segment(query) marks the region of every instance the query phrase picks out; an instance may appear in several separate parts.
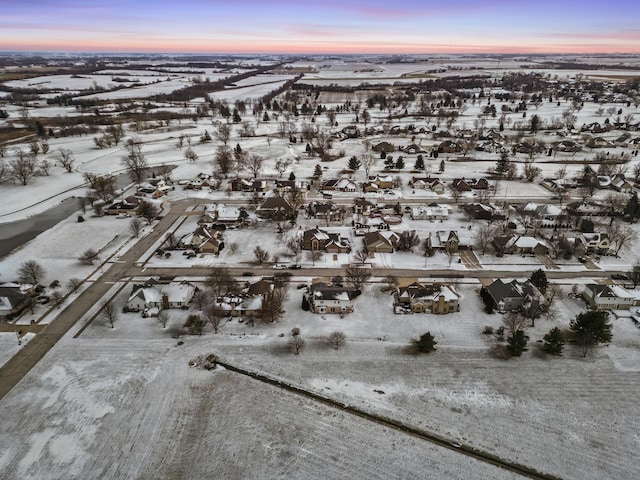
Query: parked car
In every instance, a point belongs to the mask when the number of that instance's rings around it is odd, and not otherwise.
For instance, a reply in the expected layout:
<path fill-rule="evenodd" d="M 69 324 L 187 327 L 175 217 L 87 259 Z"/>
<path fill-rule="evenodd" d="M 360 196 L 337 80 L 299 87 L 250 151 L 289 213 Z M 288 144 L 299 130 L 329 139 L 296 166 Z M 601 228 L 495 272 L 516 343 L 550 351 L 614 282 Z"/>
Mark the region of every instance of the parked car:
<path fill-rule="evenodd" d="M 283 270 L 287 269 L 287 266 L 284 264 L 275 264 L 274 266 L 273 264 L 273 269 L 279 270 Z"/>
<path fill-rule="evenodd" d="M 292 270 L 298 270 L 302 268 L 301 265 L 295 264 L 294 265 L 290 265 L 288 268 Z"/>
<path fill-rule="evenodd" d="M 253 276 L 255 275 L 254 272 L 248 271 L 246 271 L 242 273 L 242 276 L 249 277 L 249 276 Z"/>
<path fill-rule="evenodd" d="M 612 274 L 611 277 L 614 280 L 629 280 L 629 278 L 627 275 L 623 274 Z"/>
<path fill-rule="evenodd" d="M 586 263 L 587 259 L 584 257 L 578 257 L 578 261 L 581 263 Z"/>

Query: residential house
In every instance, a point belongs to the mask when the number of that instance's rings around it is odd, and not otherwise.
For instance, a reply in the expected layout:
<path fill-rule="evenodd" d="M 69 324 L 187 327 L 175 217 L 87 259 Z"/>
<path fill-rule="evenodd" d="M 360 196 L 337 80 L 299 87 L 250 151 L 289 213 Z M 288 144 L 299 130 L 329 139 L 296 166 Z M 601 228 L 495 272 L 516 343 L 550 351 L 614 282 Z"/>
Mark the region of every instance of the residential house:
<path fill-rule="evenodd" d="M 588 284 L 584 286 L 582 294 L 583 298 L 589 303 L 590 308 L 597 310 L 609 310 L 628 309 L 635 304 L 636 300 L 634 294 L 619 286 L 612 285 Z"/>
<path fill-rule="evenodd" d="M 500 312 L 506 312 L 539 305 L 542 298 L 540 291 L 528 280 L 521 282 L 514 280 L 506 282 L 501 279 L 497 279 L 487 287 L 484 287 L 484 291 L 488 293 L 494 309 Z"/>
<path fill-rule="evenodd" d="M 396 247 L 400 237 L 397 233 L 389 230 L 384 231 L 374 231 L 365 233 L 363 241 L 365 250 L 369 253 L 393 253 Z"/>
<path fill-rule="evenodd" d="M 393 176 L 389 175 L 377 175 L 374 177 L 369 176 L 369 184 L 373 184 L 379 189 L 387 189 L 394 188 L 395 182 Z"/>
<path fill-rule="evenodd" d="M 323 203 L 313 201 L 309 203 L 306 210 L 308 215 L 313 218 L 323 220 L 327 222 L 337 222 L 342 223 L 345 212 L 344 208 L 331 202 Z"/>
<path fill-rule="evenodd" d="M 607 233 L 599 233 L 582 233 L 578 234 L 576 240 L 584 246 L 585 253 L 592 254 L 605 255 L 609 253 L 611 248 L 611 242 Z"/>
<path fill-rule="evenodd" d="M 356 192 L 358 188 L 357 184 L 351 180 L 343 177 L 344 178 L 327 180 L 322 184 L 321 191 L 329 191 L 352 192 Z"/>
<path fill-rule="evenodd" d="M 462 249 L 473 249 L 473 238 L 470 233 L 463 231 L 459 232 L 451 230 L 443 230 L 445 231 L 430 232 L 426 240 L 430 248 L 444 251 L 450 254 L 456 253 Z"/>
<path fill-rule="evenodd" d="M 10 318 L 22 312 L 30 303 L 32 296 L 29 291 L 20 285 L 13 283 L 4 283 L 0 285 L 0 318 Z"/>
<path fill-rule="evenodd" d="M 548 254 L 549 248 L 545 243 L 533 237 L 529 236 L 509 235 L 511 236 L 502 236 L 494 237 L 492 241 L 496 252 L 509 254 L 532 255 L 541 255 Z"/>
<path fill-rule="evenodd" d="M 269 197 L 257 208 L 256 213 L 259 217 L 276 221 L 284 221 L 293 218 L 295 213 L 294 209 L 291 205 L 285 198 L 276 196 L 277 197 Z"/>
<path fill-rule="evenodd" d="M 504 220 L 506 217 L 503 211 L 494 205 L 489 204 L 477 203 L 469 203 L 471 204 L 466 204 L 463 208 L 465 211 L 471 218 L 485 220 Z"/>
<path fill-rule="evenodd" d="M 361 215 L 369 215 L 372 211 L 376 204 L 375 200 L 373 201 L 363 198 L 355 198 L 353 204 L 353 210 L 354 214 Z"/>
<path fill-rule="evenodd" d="M 410 215 L 413 220 L 446 220 L 449 218 L 450 210 L 448 206 L 443 206 L 435 204 L 431 204 L 427 206 L 418 206 L 412 207 Z"/>
<path fill-rule="evenodd" d="M 190 249 L 204 253 L 217 253 L 224 248 L 224 243 L 222 239 L 222 234 L 219 230 L 215 230 L 203 224 L 202 224 L 193 231 L 180 238 L 178 244 L 179 248 Z"/>
<path fill-rule="evenodd" d="M 586 146 L 589 148 L 615 148 L 615 144 L 607 140 L 602 137 L 593 137 L 595 138 L 591 138 L 586 141 Z"/>
<path fill-rule="evenodd" d="M 129 311 L 141 311 L 152 308 L 162 309 L 183 308 L 187 308 L 196 291 L 195 287 L 188 282 L 172 282 L 168 284 L 160 284 L 156 282 L 148 282 L 144 284 L 135 284 L 132 289 L 132 292 L 127 301 L 125 308 Z"/>
<path fill-rule="evenodd" d="M 138 215 L 141 209 L 142 204 L 142 200 L 136 197 L 131 196 L 124 199 L 116 200 L 110 205 L 104 209 L 105 214 L 110 215 L 126 214 L 133 215 Z"/>
<path fill-rule="evenodd" d="M 485 190 L 489 188 L 489 181 L 485 178 L 466 178 L 455 178 L 452 182 L 452 186 L 460 192 L 464 192 L 474 190 Z"/>
<path fill-rule="evenodd" d="M 625 176 L 621 174 L 616 174 L 611 179 L 611 188 L 616 191 L 624 193 L 631 193 L 636 192 L 632 183 L 625 179 Z"/>
<path fill-rule="evenodd" d="M 415 144 L 411 144 L 411 145 L 400 147 L 399 150 L 405 153 L 410 154 L 423 154 L 428 152 L 425 150 L 420 146 Z"/>
<path fill-rule="evenodd" d="M 358 292 L 354 289 L 330 283 L 322 282 L 315 282 L 310 286 L 309 291 L 304 297 L 309 306 L 310 311 L 314 313 L 321 314 L 333 313 L 342 315 L 353 312 L 353 299 L 357 296 Z"/>
<path fill-rule="evenodd" d="M 461 143 L 456 141 L 449 140 L 445 140 L 439 144 L 437 149 L 438 153 L 458 153 L 462 152 L 463 148 Z"/>
<path fill-rule="evenodd" d="M 409 186 L 415 189 L 428 189 L 438 194 L 443 194 L 445 191 L 445 185 L 440 179 L 431 177 L 412 177 L 409 182 Z"/>
<path fill-rule="evenodd" d="M 294 193 L 296 194 L 298 199 L 304 201 L 306 197 L 309 187 L 308 183 L 303 180 L 276 180 L 275 183 L 274 192 L 279 196 L 283 196 Z"/>
<path fill-rule="evenodd" d="M 348 253 L 352 250 L 348 240 L 342 237 L 337 233 L 330 233 L 316 227 L 316 228 L 304 231 L 302 238 L 303 250 L 322 251 L 329 253 Z"/>
<path fill-rule="evenodd" d="M 373 146 L 372 149 L 375 152 L 382 153 L 380 152 L 390 153 L 395 151 L 395 146 L 389 142 L 383 141 Z"/>
<path fill-rule="evenodd" d="M 269 190 L 269 185 L 267 181 L 268 180 L 254 179 L 235 178 L 228 181 L 228 190 L 236 192 L 241 192 L 264 193 Z"/>
<path fill-rule="evenodd" d="M 407 313 L 405 312 L 420 313 L 446 314 L 460 311 L 459 299 L 461 299 L 452 286 L 436 284 L 425 285 L 415 281 L 405 286 L 398 286 L 394 296 L 394 311 L 397 313 Z"/>

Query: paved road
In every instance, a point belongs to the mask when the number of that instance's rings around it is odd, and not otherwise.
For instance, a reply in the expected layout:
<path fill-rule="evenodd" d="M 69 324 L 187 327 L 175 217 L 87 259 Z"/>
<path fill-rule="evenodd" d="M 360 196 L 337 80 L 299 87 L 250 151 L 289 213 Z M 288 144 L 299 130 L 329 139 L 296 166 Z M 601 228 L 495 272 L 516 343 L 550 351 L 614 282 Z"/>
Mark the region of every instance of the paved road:
<path fill-rule="evenodd" d="M 66 333 L 74 325 L 81 319 L 92 306 L 100 302 L 112 286 L 113 282 L 118 281 L 129 276 L 129 270 L 135 261 L 152 246 L 155 241 L 179 218 L 185 207 L 194 202 L 181 202 L 172 209 L 158 223 L 149 235 L 139 240 L 137 244 L 122 256 L 118 263 L 114 263 L 97 281 L 91 283 L 88 288 L 84 291 L 52 321 L 46 326 L 7 362 L 0 369 L 0 399 L 4 397 L 47 353 Z"/>
<path fill-rule="evenodd" d="M 137 262 L 146 260 L 139 258 L 183 215 L 188 207 L 201 203 L 204 199 L 186 199 L 172 204 L 169 210 L 154 227 L 148 235 L 142 238 L 128 251 L 107 269 L 100 278 L 93 282 L 68 306 L 50 323 L 46 326 L 0 369 L 0 399 L 4 397 L 85 314 L 94 305 L 100 302 L 110 289 L 113 283 L 137 276 L 162 276 L 166 277 L 189 276 L 206 277 L 209 269 L 205 267 L 179 268 L 156 268 L 133 265 Z M 507 270 L 489 270 L 481 269 L 470 271 L 447 269 L 432 270 L 428 267 L 409 269 L 379 268 L 370 269 L 373 276 L 422 277 L 426 276 L 448 278 L 463 276 L 467 278 L 510 278 L 521 274 L 526 276 L 526 272 L 515 272 Z M 549 279 L 562 279 L 604 277 L 609 276 L 610 272 L 601 270 L 585 272 L 546 271 Z M 344 268 L 331 268 L 321 269 L 314 268 L 295 271 L 295 276 L 335 276 L 344 274 Z M 240 276 L 246 271 L 250 271 L 257 275 L 272 275 L 280 271 L 267 268 L 243 267 L 230 267 L 231 273 Z"/>

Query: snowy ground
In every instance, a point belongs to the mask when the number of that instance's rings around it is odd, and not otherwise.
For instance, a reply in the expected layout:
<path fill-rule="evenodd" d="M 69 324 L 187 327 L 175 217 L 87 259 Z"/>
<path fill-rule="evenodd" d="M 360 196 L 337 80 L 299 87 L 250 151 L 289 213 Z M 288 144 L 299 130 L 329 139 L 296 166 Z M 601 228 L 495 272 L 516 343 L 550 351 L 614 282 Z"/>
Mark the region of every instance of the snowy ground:
<path fill-rule="evenodd" d="M 627 316 L 614 319 L 614 341 L 583 359 L 572 345 L 561 359 L 540 356 L 537 342 L 553 325 L 565 326 L 585 305 L 564 295 L 558 302 L 556 320 L 541 319 L 529 330 L 530 350 L 521 358 L 505 362 L 491 358 L 487 350 L 494 340 L 480 332 L 485 325 L 499 327 L 502 316 L 483 313 L 475 279 L 460 285 L 461 312 L 445 316 L 392 314 L 391 299 L 375 282 L 356 301 L 353 315 L 320 317 L 301 310 L 301 285 L 310 279 L 293 277 L 285 316 L 279 324 L 250 326 L 234 318 L 217 336 L 207 329 L 202 337 L 185 337 L 181 346 L 167 333 L 183 323 L 188 312 L 172 311 L 166 330 L 154 319 L 123 313 L 113 329 L 97 319 L 76 339 L 71 338 L 96 312 L 91 311 L 0 403 L 4 419 L 0 426 L 0 477 L 5 478 L 209 478 L 213 470 L 219 478 L 413 478 L 423 471 L 436 478 L 515 478 L 505 471 L 226 371 L 206 372 L 188 368 L 188 361 L 201 354 L 215 352 L 231 363 L 273 375 L 350 404 L 402 420 L 451 439 L 564 478 L 598 479 L 634 479 L 640 477 L 636 454 L 640 444 L 637 428 L 640 369 L 640 331 Z M 48 270 L 47 285 L 52 279 L 96 278 L 100 268 L 83 265 L 76 258 L 89 247 L 100 251 L 103 259 L 130 245 L 127 220 L 89 215 L 82 224 L 72 216 L 0 262 L 0 281 L 10 281 L 22 261 L 35 258 Z M 68 197 L 84 194 L 82 174 L 120 171 L 123 148 L 96 149 L 91 137 L 50 139 L 51 155 L 58 148 L 71 148 L 77 160 L 73 174 L 54 166 L 49 177 L 38 177 L 28 186 L 0 184 L 0 221 L 7 222 L 36 214 Z M 209 118 L 140 133 L 149 165 L 175 164 L 174 179 L 188 179 L 210 170 L 217 143 L 197 145 L 201 132 L 214 129 Z M 312 81 L 340 84 L 392 77 L 418 79 L 430 69 L 446 68 L 442 75 L 460 74 L 458 59 L 444 58 L 423 65 L 313 64 L 317 71 L 307 76 Z M 319 160 L 305 156 L 303 144 L 290 145 L 277 134 L 278 122 L 256 122 L 256 137 L 239 139 L 236 126 L 230 144 L 267 157 L 263 175 L 277 176 L 274 162 L 301 157 L 288 168 L 298 179 L 309 178 Z M 240 246 L 235 254 L 225 251 L 219 257 L 151 259 L 152 266 L 183 266 L 195 264 L 251 265 L 256 244 L 284 257 L 286 251 L 273 226 L 263 223 L 250 230 L 226 231 L 226 241 Z M 472 151 L 463 161 L 445 155 L 444 181 L 461 176 L 483 176 L 498 155 Z M 290 77 L 276 75 L 251 78 L 220 94 L 229 101 L 262 96 Z M 483 268 L 507 269 L 524 276 L 541 265 L 531 257 L 496 257 L 477 254 Z M 336 142 L 332 151 L 345 150 L 343 159 L 322 163 L 324 178 L 340 177 L 349 157 L 366 151 L 362 139 Z M 533 183 L 502 181 L 495 198 L 548 199 L 550 193 Z M 595 150 L 535 159 L 546 177 L 567 163 L 570 176 L 583 167 L 572 162 L 595 157 Z M 404 184 L 388 202 L 448 198 L 406 187 L 416 155 L 403 155 L 407 166 L 399 175 Z M 397 230 L 416 229 L 422 238 L 431 231 L 470 226 L 456 209 L 450 220 L 441 223 L 404 220 Z M 439 342 L 437 352 L 422 358 L 409 353 L 410 341 L 430 330 Z M 379 266 L 423 267 L 425 259 L 413 253 L 376 256 Z M 244 197 L 223 192 L 190 192 L 177 188 L 166 201 L 195 196 L 211 203 Z M 403 145 L 418 143 L 430 151 L 439 141 L 427 136 L 379 136 L 369 139 Z M 638 241 L 623 258 L 603 257 L 601 267 L 625 270 L 640 256 Z M 297 326 L 308 343 L 300 357 L 286 353 L 284 337 Z M 0 365 L 21 348 L 14 333 L 1 333 Z M 200 160 L 189 164 L 175 143 L 181 133 L 190 136 Z M 595 110 L 621 104 L 585 104 L 575 125 L 604 120 Z M 172 89 L 196 75 L 190 72 L 177 79 L 142 87 L 144 95 Z M 457 121 L 460 128 L 473 128 L 482 104 L 469 105 Z M 499 60 L 465 61 L 465 75 L 496 68 Z M 560 117 L 567 103 L 529 108 L 545 119 Z M 34 117 L 74 114 L 72 107 L 47 107 L 31 110 Z M 346 332 L 347 344 L 337 351 L 330 348 L 325 337 L 334 330 Z M 316 265 L 334 267 L 350 262 L 348 255 L 326 256 Z M 427 260 L 427 268 L 448 268 L 450 258 L 440 254 Z M 582 264 L 572 261 L 559 263 L 561 270 L 587 272 Z M 349 237 L 357 249 L 361 244 L 346 226 L 327 228 Z M 387 114 L 372 108 L 372 125 L 389 122 Z M 61 89 L 66 83 L 55 77 L 20 82 L 47 82 Z M 338 115 L 339 129 L 353 121 L 351 113 Z M 435 176 L 440 160 L 427 159 L 428 172 Z M 24 323 L 44 316 L 46 306 L 40 306 Z M 99 95 L 134 97 L 128 89 Z M 131 290 L 127 284 L 116 299 L 123 304 Z M 317 223 L 301 216 L 298 223 L 305 229 Z M 630 148 L 616 147 L 611 155 L 630 154 Z M 558 138 L 540 131 L 539 138 L 551 143 Z M 318 116 L 315 124 L 327 128 L 327 118 Z M 454 256 L 450 268 L 465 271 Z M 336 92 L 334 107 L 348 97 Z M 497 119 L 487 118 L 486 128 L 497 127 Z M 625 113 L 640 115 L 638 109 L 624 107 Z M 513 122 L 522 121 L 520 114 L 507 115 Z M 364 181 L 364 172 L 357 171 L 354 179 Z M 193 226 L 193 216 L 179 230 Z M 550 70 L 549 75 L 576 73 Z M 14 117 L 18 107 L 6 106 Z M 381 159 L 371 173 L 382 170 Z M 603 136 L 614 140 L 618 131 Z M 84 88 L 85 81 L 68 87 Z M 595 74 L 618 75 L 615 70 Z M 204 76 L 224 75 L 207 71 Z"/>

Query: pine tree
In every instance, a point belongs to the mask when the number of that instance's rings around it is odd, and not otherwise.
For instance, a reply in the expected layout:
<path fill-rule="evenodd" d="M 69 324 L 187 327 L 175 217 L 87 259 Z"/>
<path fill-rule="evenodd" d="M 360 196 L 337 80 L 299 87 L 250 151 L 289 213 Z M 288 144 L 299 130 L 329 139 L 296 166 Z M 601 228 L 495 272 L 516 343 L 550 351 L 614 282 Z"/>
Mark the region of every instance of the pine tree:
<path fill-rule="evenodd" d="M 395 164 L 395 168 L 398 170 L 402 170 L 405 166 L 405 164 L 404 160 L 402 156 L 399 156 Z"/>
<path fill-rule="evenodd" d="M 439 167 L 439 172 L 442 173 L 445 171 L 445 164 L 444 160 L 441 160 Z"/>
<path fill-rule="evenodd" d="M 546 291 L 548 286 L 548 282 L 546 274 L 542 269 L 538 269 L 531 274 L 530 281 L 543 295 Z"/>
<path fill-rule="evenodd" d="M 316 164 L 313 174 L 313 178 L 317 180 L 318 179 L 322 177 L 322 169 L 320 165 L 321 164 Z"/>
<path fill-rule="evenodd" d="M 562 352 L 565 344 L 564 335 L 558 327 L 553 327 L 548 333 L 544 335 L 543 339 L 544 343 L 542 349 L 547 353 L 558 356 L 562 355 Z"/>
<path fill-rule="evenodd" d="M 529 338 L 523 330 L 519 329 L 507 338 L 507 349 L 512 356 L 520 356 L 526 348 Z"/>
<path fill-rule="evenodd" d="M 419 340 L 416 341 L 416 345 L 418 352 L 423 353 L 429 353 L 436 350 L 435 345 L 438 343 L 430 332 L 427 332 L 420 336 Z"/>
<path fill-rule="evenodd" d="M 418 155 L 414 166 L 414 170 L 416 170 L 421 171 L 425 169 L 425 163 L 422 155 Z"/>
<path fill-rule="evenodd" d="M 506 173 L 508 171 L 510 162 L 508 152 L 505 150 L 503 150 L 500 155 L 500 157 L 496 164 L 495 171 L 497 174 L 502 175 Z"/>

